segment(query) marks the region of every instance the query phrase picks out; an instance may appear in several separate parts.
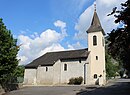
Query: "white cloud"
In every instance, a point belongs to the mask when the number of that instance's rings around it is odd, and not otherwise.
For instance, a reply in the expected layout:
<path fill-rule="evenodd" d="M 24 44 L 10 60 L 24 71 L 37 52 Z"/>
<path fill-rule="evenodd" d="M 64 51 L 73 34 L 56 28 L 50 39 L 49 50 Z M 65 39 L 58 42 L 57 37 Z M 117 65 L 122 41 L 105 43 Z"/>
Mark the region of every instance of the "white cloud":
<path fill-rule="evenodd" d="M 119 0 L 121 1 L 117 0 L 96 0 L 97 10 L 98 15 L 101 22 L 103 28 L 106 33 L 110 32 L 112 29 L 117 27 L 117 25 L 115 25 L 114 20 L 115 20 L 114 16 L 106 16 L 110 13 L 111 13 L 112 10 L 115 6 L 120 7 L 120 3 L 127 1 L 125 0 Z M 86 39 L 86 31 L 89 27 L 93 16 L 94 10 L 94 3 L 84 11 L 79 17 L 78 21 L 75 26 L 75 29 L 79 32 L 75 33 L 75 38 L 78 39 Z"/>
<path fill-rule="evenodd" d="M 85 10 L 80 16 L 77 23 L 76 22 L 75 29 L 80 32 L 76 33 L 75 34 L 75 38 L 78 39 L 86 39 L 87 35 L 86 37 L 87 34 L 86 31 L 90 24 L 90 19 L 93 15 L 93 6 L 91 6 Z"/>
<path fill-rule="evenodd" d="M 30 29 L 26 29 L 24 30 L 20 30 L 21 35 L 22 34 L 25 34 L 32 31 L 28 30 Z"/>
<path fill-rule="evenodd" d="M 39 36 L 37 32 L 33 32 L 35 33 L 29 36 L 34 39 L 34 38 Z"/>
<path fill-rule="evenodd" d="M 86 3 L 90 1 L 88 0 L 71 0 L 71 6 L 76 9 L 73 9 L 73 12 L 74 10 L 77 15 L 77 12 L 81 10 Z"/>
<path fill-rule="evenodd" d="M 55 22 L 54 21 L 54 25 L 57 27 L 61 27 L 62 29 L 66 27 L 66 23 L 62 21 L 58 20 Z"/>
<path fill-rule="evenodd" d="M 76 42 L 72 44 L 71 45 L 68 41 L 67 44 L 68 50 L 72 50 L 84 48 L 78 40 L 77 42 Z"/>
<path fill-rule="evenodd" d="M 56 44 L 53 44 L 47 47 L 39 52 L 38 56 L 40 56 L 46 53 L 46 52 L 59 51 L 64 51 L 65 49 L 58 43 L 54 43 Z"/>
<path fill-rule="evenodd" d="M 72 45 L 75 49 L 80 49 L 84 47 L 82 46 L 81 46 L 80 42 L 76 42 L 76 43 Z"/>
<path fill-rule="evenodd" d="M 20 64 L 24 64 L 23 65 L 27 64 L 36 58 L 44 54 L 49 51 L 58 51 L 65 50 L 64 47 L 63 47 L 59 44 L 66 35 L 67 34 L 66 32 L 66 23 L 58 20 L 59 21 L 55 22 L 55 24 L 56 26 L 61 28 L 61 32 L 57 32 L 57 31 L 50 29 L 45 30 L 47 31 L 43 31 L 39 36 L 36 32 L 33 34 L 30 36 L 20 35 L 18 37 L 18 41 L 21 45 L 22 44 L 20 48 L 20 50 L 18 54 L 18 59 L 20 59 Z M 65 32 L 66 34 L 62 33 Z M 32 35 L 33 35 L 33 39 L 32 36 Z"/>
<path fill-rule="evenodd" d="M 62 37 L 63 39 L 66 35 L 67 37 L 66 28 L 66 23 L 60 20 L 58 20 L 55 22 L 54 23 L 55 26 L 60 28 L 62 33 Z"/>
<path fill-rule="evenodd" d="M 74 47 L 72 45 L 68 44 L 68 48 L 70 49 L 67 50 L 74 50 Z"/>
<path fill-rule="evenodd" d="M 20 61 L 20 64 L 24 65 L 25 63 L 28 59 L 26 56 L 19 56 L 17 59 Z M 20 59 L 21 60 L 19 60 L 19 59 Z"/>

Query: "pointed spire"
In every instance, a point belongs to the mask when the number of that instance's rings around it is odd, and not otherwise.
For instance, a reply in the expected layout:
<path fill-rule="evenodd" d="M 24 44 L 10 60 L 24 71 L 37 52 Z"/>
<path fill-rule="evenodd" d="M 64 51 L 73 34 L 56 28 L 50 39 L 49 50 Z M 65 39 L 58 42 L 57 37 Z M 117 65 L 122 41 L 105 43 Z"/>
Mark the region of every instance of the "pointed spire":
<path fill-rule="evenodd" d="M 90 28 L 87 30 L 88 33 L 95 32 L 103 31 L 102 32 L 105 36 L 105 32 L 104 32 L 100 23 L 100 21 L 96 11 L 96 2 L 94 5 L 94 13 L 93 17 Z"/>

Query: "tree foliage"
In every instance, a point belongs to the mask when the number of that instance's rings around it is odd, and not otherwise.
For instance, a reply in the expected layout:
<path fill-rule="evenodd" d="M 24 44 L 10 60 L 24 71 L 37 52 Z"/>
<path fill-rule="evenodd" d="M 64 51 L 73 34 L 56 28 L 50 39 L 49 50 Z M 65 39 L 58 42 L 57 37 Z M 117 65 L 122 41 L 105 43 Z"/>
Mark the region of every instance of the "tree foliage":
<path fill-rule="evenodd" d="M 24 77 L 24 73 L 25 67 L 23 66 L 17 66 L 14 72 L 14 75 L 12 76 L 19 77 Z"/>
<path fill-rule="evenodd" d="M 8 82 L 9 78 L 10 79 L 14 72 L 18 64 L 17 55 L 19 48 L 17 48 L 17 40 L 13 38 L 13 37 L 10 30 L 8 30 L 2 21 L 2 19 L 0 19 L 0 84 L 3 85 Z"/>
<path fill-rule="evenodd" d="M 110 56 L 112 55 L 110 55 L 106 52 L 105 56 L 106 60 L 105 58 L 106 62 L 106 77 L 108 78 L 115 77 L 117 74 L 119 70 L 119 64 L 118 64 L 115 62 L 114 61 L 112 57 Z"/>
<path fill-rule="evenodd" d="M 120 28 L 119 26 L 117 29 L 111 30 L 113 31 L 109 34 L 108 35 L 108 39 L 110 42 L 108 46 L 109 47 L 108 50 L 109 54 L 111 54 L 113 58 L 114 57 L 116 59 L 120 59 L 123 63 L 123 65 L 126 69 L 130 71 L 130 0 L 125 1 L 127 2 L 121 4 L 121 10 L 117 10 L 117 8 L 114 8 L 112 13 L 110 15 L 114 14 L 114 15 L 116 19 L 115 18 L 115 23 L 118 23 L 123 26 Z"/>

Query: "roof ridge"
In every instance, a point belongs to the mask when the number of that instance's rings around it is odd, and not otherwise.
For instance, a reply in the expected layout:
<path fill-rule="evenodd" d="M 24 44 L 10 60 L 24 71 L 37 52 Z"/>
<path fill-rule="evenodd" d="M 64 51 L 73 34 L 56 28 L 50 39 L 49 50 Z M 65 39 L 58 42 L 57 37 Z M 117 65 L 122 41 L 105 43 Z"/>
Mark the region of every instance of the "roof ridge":
<path fill-rule="evenodd" d="M 83 49 L 71 50 L 59 51 L 54 51 L 45 53 L 45 54 L 50 53 L 55 53 L 66 52 L 77 51 L 84 50 L 88 50 L 88 48 L 85 48 Z"/>

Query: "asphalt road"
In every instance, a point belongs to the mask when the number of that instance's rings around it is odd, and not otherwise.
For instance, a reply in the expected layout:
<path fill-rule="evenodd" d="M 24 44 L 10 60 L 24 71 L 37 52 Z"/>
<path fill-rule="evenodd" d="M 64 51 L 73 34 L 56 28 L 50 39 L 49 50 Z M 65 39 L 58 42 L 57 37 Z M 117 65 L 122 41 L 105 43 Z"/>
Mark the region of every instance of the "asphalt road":
<path fill-rule="evenodd" d="M 36 87 L 38 86 L 30 87 L 25 87 L 19 90 L 13 91 L 9 93 L 4 94 L 7 95 L 130 95 L 130 79 L 118 79 L 114 81 L 110 81 L 108 85 L 107 83 L 107 85 L 103 87 L 95 86 L 40 86 Z"/>
<path fill-rule="evenodd" d="M 76 95 L 130 95 L 130 79 L 118 79 L 114 81 L 112 81 L 107 85 L 103 87 L 96 88 L 95 90 L 91 90 L 89 91 L 86 86 L 86 90 L 80 92 Z"/>

